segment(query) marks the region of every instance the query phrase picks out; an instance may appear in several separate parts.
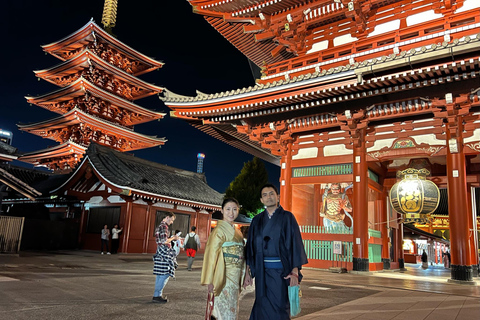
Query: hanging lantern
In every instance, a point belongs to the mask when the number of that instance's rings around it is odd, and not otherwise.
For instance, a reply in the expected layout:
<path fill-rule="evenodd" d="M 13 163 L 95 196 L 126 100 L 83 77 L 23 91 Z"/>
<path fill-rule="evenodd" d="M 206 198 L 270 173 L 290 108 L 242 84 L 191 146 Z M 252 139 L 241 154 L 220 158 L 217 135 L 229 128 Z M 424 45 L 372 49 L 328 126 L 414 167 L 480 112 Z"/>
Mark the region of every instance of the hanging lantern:
<path fill-rule="evenodd" d="M 393 185 L 390 191 L 390 202 L 395 211 L 403 214 L 405 223 L 413 222 L 420 223 L 425 223 L 430 219 L 430 215 L 438 206 L 440 198 L 439 188 L 435 185 L 437 184 L 425 179 L 431 173 L 425 169 L 419 169 L 410 168 L 397 172 L 397 178 L 402 178 L 402 180 Z"/>

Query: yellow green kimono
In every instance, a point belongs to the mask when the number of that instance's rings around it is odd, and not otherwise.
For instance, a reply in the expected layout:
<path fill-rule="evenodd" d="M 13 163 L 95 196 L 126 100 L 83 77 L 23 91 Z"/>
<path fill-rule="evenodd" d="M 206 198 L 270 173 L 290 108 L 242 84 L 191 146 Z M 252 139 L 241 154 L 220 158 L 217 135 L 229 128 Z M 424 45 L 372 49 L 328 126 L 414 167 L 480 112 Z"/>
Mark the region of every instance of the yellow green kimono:
<path fill-rule="evenodd" d="M 208 239 L 204 255 L 203 265 L 201 277 L 201 285 L 213 284 L 215 297 L 213 315 L 219 320 L 237 319 L 238 311 L 238 298 L 243 280 L 245 263 L 244 254 L 244 242 L 241 232 L 225 221 L 219 221 L 217 226 L 212 232 Z"/>

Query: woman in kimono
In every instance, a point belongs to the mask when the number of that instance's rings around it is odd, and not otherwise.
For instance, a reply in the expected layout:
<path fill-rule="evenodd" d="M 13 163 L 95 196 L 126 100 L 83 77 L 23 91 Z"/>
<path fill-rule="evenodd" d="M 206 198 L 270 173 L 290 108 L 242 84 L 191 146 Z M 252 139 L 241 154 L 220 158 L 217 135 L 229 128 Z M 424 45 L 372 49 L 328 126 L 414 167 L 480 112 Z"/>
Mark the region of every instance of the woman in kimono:
<path fill-rule="evenodd" d="M 208 285 L 208 293 L 215 293 L 214 306 L 212 315 L 219 320 L 224 320 L 237 319 L 238 313 L 238 302 L 243 280 L 245 262 L 244 257 L 244 242 L 242 234 L 234 225 L 234 221 L 237 217 L 239 213 L 239 204 L 237 200 L 233 198 L 226 198 L 222 204 L 223 220 L 218 221 L 217 227 L 213 230 L 208 239 L 204 255 L 203 265 L 201 277 L 201 285 Z"/>

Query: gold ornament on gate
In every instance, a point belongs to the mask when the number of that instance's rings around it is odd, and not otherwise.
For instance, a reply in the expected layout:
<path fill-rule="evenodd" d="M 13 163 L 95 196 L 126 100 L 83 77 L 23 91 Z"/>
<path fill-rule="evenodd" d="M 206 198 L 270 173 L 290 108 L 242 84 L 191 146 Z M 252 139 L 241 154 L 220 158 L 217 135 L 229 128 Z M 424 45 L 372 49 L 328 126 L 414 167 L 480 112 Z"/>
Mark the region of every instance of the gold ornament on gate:
<path fill-rule="evenodd" d="M 390 190 L 390 202 L 395 211 L 403 214 L 405 223 L 415 222 L 420 223 L 425 223 L 430 219 L 430 215 L 438 206 L 440 198 L 440 193 L 436 184 L 425 178 L 431 173 L 426 169 L 419 169 L 410 168 L 397 172 L 397 178 L 402 178 L 402 180 L 396 183 Z"/>

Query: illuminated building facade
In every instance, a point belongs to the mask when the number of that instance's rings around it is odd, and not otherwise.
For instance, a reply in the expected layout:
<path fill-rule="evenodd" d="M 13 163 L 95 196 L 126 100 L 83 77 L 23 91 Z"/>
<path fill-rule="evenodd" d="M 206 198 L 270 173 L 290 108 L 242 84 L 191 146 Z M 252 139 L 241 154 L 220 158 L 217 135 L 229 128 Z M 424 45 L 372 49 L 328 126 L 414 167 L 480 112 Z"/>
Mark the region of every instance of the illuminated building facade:
<path fill-rule="evenodd" d="M 478 273 L 478 248 L 477 217 L 480 180 L 480 27 L 479 2 L 474 0 L 372 0 L 368 1 L 326 0 L 252 1 L 190 0 L 194 12 L 203 16 L 208 23 L 262 70 L 262 75 L 255 85 L 224 92 L 183 96 L 165 90 L 162 99 L 176 117 L 186 120 L 193 126 L 229 144 L 280 166 L 281 205 L 294 213 L 301 227 L 310 267 L 327 268 L 340 261 L 350 270 L 363 271 L 402 268 L 404 263 L 403 248 L 403 217 L 390 207 L 388 199 L 390 188 L 397 182 L 396 172 L 410 167 L 425 168 L 432 174 L 428 177 L 448 198 L 448 216 L 452 262 L 451 281 L 471 281 Z"/>

